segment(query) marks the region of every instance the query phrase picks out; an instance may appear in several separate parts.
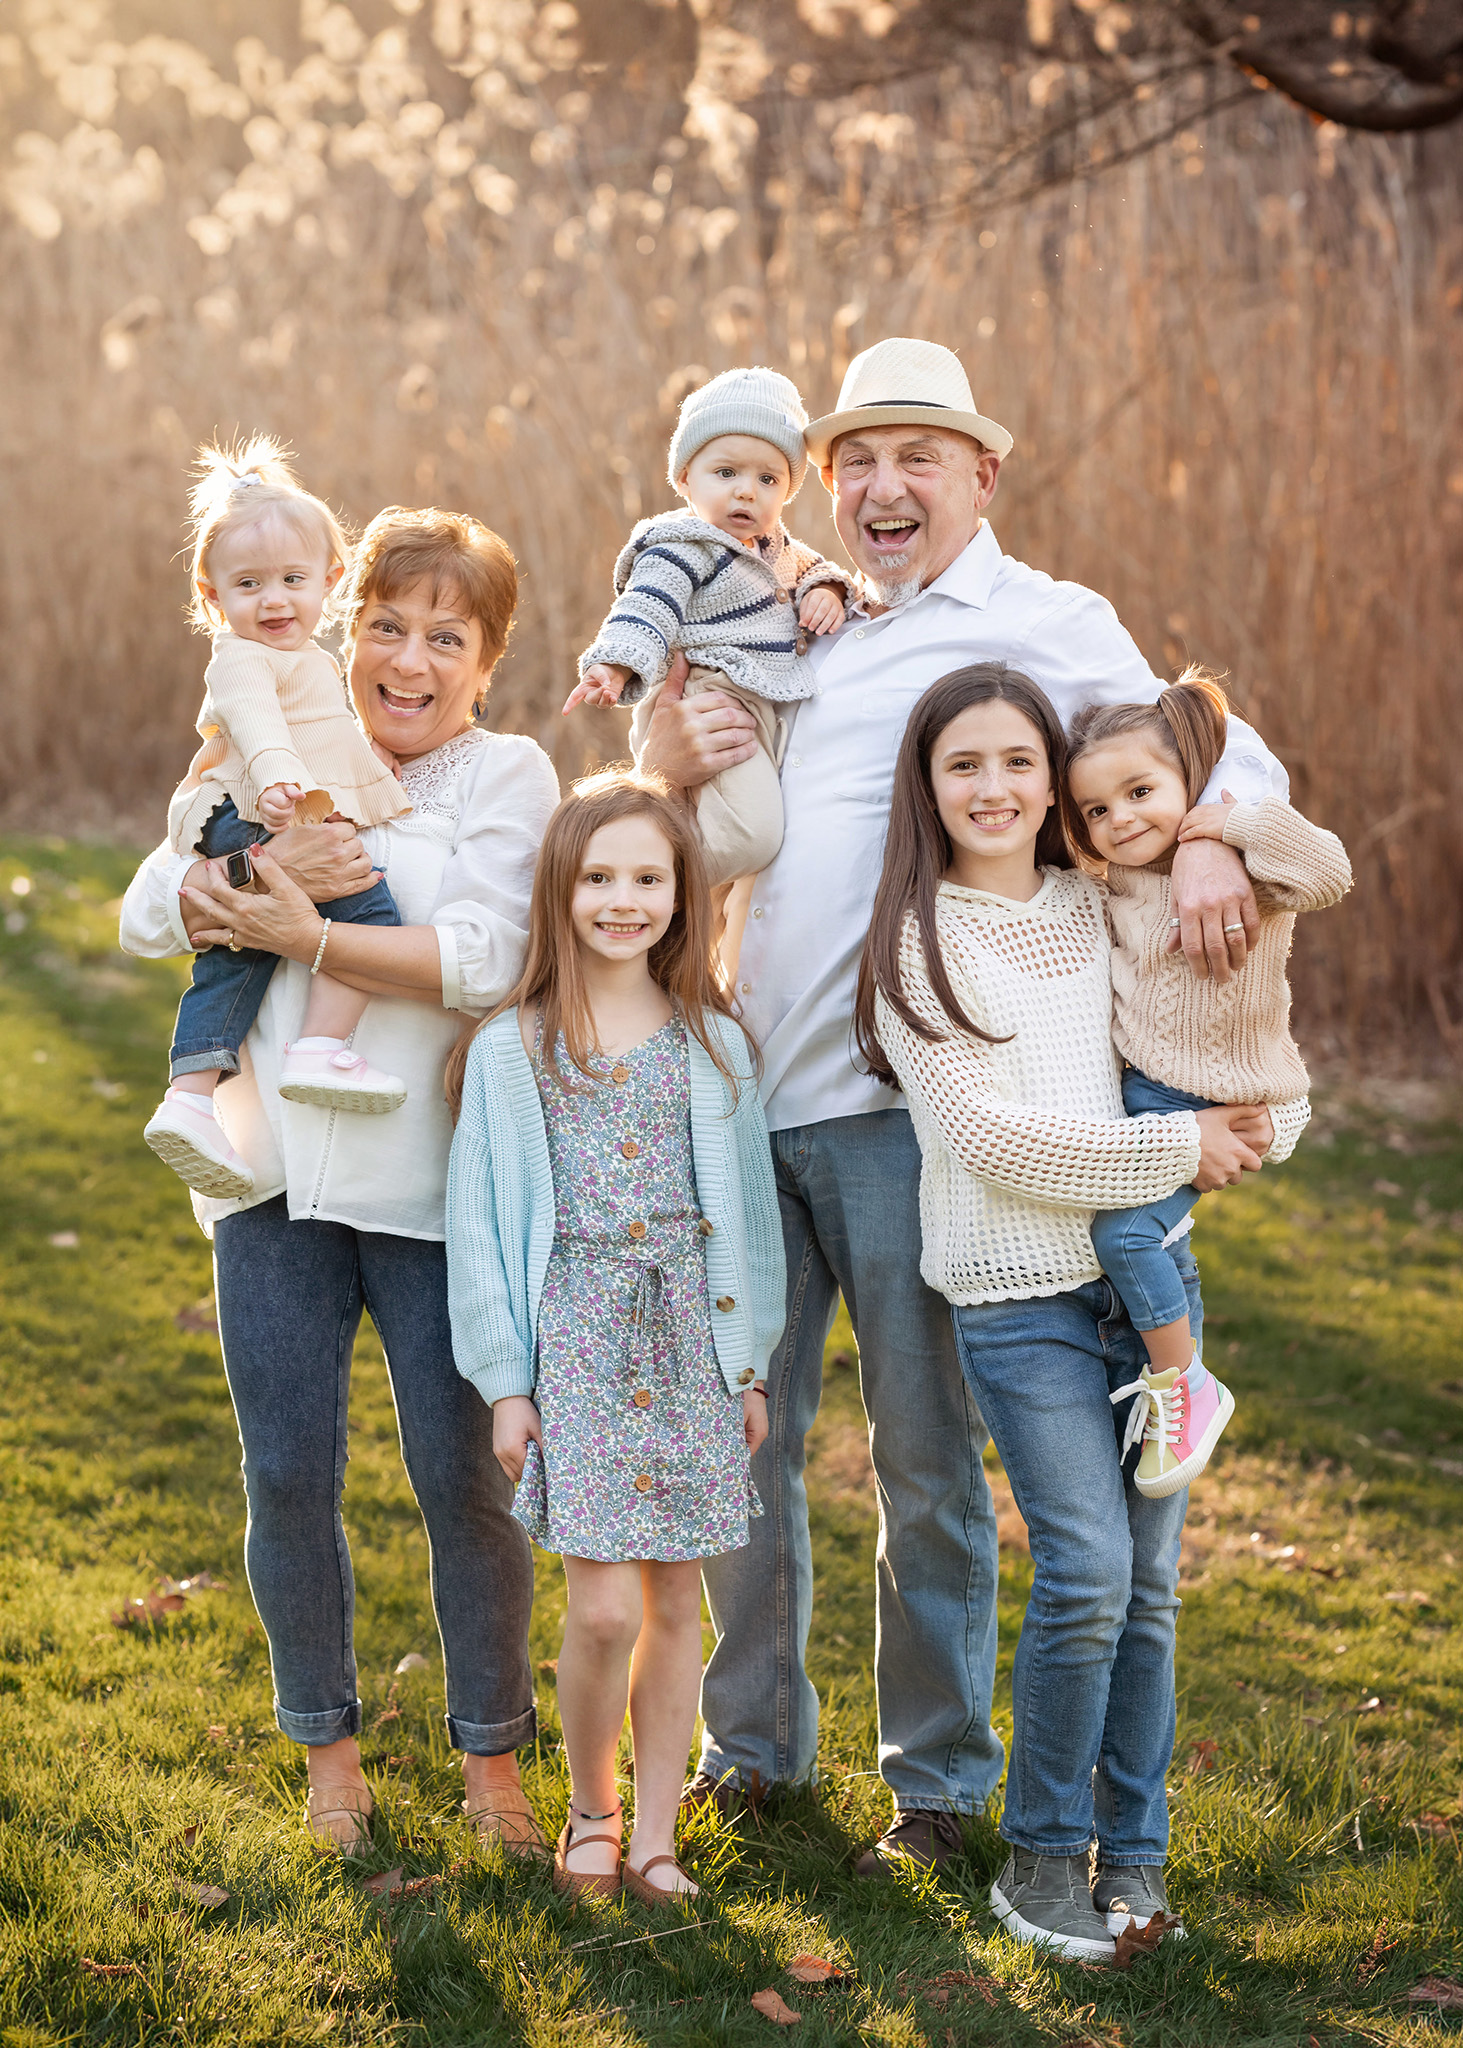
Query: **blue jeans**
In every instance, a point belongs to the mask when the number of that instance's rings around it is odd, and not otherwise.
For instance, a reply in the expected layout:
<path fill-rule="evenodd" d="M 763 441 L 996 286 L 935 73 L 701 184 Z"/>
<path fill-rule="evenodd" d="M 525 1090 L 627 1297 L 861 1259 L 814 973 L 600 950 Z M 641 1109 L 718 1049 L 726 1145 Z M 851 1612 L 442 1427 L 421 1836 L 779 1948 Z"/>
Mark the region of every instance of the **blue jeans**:
<path fill-rule="evenodd" d="M 1115 1411 L 1108 1394 L 1137 1377 L 1146 1353 L 1112 1286 L 1101 1279 L 1058 1296 L 953 1309 L 954 1328 L 964 1371 L 988 1423 L 1028 1531 L 1035 1573 L 1013 1671 L 1013 1737 L 1001 1834 L 1014 1844 L 1043 1855 L 1084 1855 L 1095 1833 L 1104 1861 L 1120 1866 L 1163 1863 L 1169 1846 L 1165 1774 L 1171 1759 L 1175 1724 L 1174 1651 L 1179 1550 L 1188 1492 L 1160 1499 L 1138 1493 L 1118 1454 L 1130 1402 Z M 1186 1304 L 1197 1335 L 1202 1319 L 1197 1266 L 1185 1247 L 1173 1254 L 1184 1278 Z"/>
<path fill-rule="evenodd" d="M 803 1666 L 814 1598 L 803 1445 L 821 1402 L 823 1348 L 842 1292 L 857 1336 L 878 1508 L 875 1665 L 880 1767 L 899 1807 L 978 1811 L 999 1782 L 1004 1752 L 989 1720 L 996 1650 L 997 1537 L 981 1456 L 987 1431 L 960 1374 L 946 1302 L 920 1280 L 919 1149 L 907 1111 L 895 1109 L 780 1131 L 771 1136 L 788 1268 L 786 1330 L 769 1369 L 769 1439 L 752 1463 L 764 1507 L 746 1547 L 705 1563 L 704 1576 L 717 1642 L 703 1679 L 703 1770 L 767 1783 L 807 1779 L 816 1764 L 819 1700 Z"/>
<path fill-rule="evenodd" d="M 1186 1185 L 1160 1201 L 1141 1207 L 1097 1214 L 1090 1227 L 1093 1246 L 1100 1265 L 1117 1290 L 1135 1327 L 1144 1332 L 1179 1321 L 1189 1311 L 1179 1254 L 1187 1255 L 1187 1236 L 1166 1249 L 1162 1240 L 1184 1219 L 1200 1196 L 1196 1188 Z M 1157 1082 L 1130 1065 L 1123 1074 L 1123 1100 L 1129 1116 L 1212 1108 L 1214 1102 Z"/>
<path fill-rule="evenodd" d="M 239 1072 L 239 1049 L 254 1022 L 279 958 L 257 949 L 216 946 L 195 955 L 191 985 L 180 1001 L 170 1056 L 170 1076 L 196 1071 Z M 243 821 L 231 799 L 225 796 L 211 815 L 197 841 L 197 850 L 204 859 L 215 859 L 268 841 L 263 827 Z M 335 921 L 399 927 L 401 916 L 383 879 L 360 893 L 318 905 L 319 912 Z"/>
<path fill-rule="evenodd" d="M 219 1220 L 215 1228 L 215 1277 L 225 1369 L 239 1425 L 247 1502 L 246 1563 L 251 1591 L 269 1642 L 278 1726 L 296 1741 L 319 1746 L 356 1734 L 362 1724 L 353 1641 L 354 1583 L 341 1509 L 347 1451 L 347 1416 L 352 1347 L 364 1306 L 385 1348 L 405 1465 L 429 1535 L 431 1592 L 445 1660 L 448 1735 L 452 1746 L 483 1756 L 504 1753 L 533 1738 L 536 1722 L 527 1646 L 534 1577 L 528 1540 L 509 1512 L 513 1488 L 492 1455 L 492 1411 L 456 1369 L 451 1343 L 444 1245 L 316 1220 L 290 1220 L 284 1195 Z"/>

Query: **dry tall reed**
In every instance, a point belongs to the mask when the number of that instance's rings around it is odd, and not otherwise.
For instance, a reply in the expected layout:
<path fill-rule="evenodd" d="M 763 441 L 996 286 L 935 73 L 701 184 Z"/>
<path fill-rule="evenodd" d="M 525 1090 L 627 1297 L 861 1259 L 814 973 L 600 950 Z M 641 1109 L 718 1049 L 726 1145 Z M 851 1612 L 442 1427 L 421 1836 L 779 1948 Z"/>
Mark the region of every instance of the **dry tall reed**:
<path fill-rule="evenodd" d="M 0 550 L 8 661 L 0 801 L 12 822 L 147 832 L 188 756 L 206 648 L 184 629 L 180 524 L 189 451 L 216 428 L 265 427 L 294 441 L 308 485 L 362 521 L 386 501 L 461 504 L 504 532 L 524 567 L 524 607 L 489 715 L 539 738 L 566 771 L 624 744 L 612 715 L 557 716 L 575 658 L 605 606 L 611 562 L 631 520 L 668 503 L 663 451 L 679 394 L 701 374 L 750 359 L 787 366 L 816 412 L 831 404 L 847 356 L 884 333 L 921 333 L 961 348 L 981 404 L 1016 432 L 993 523 L 1009 551 L 1106 592 L 1157 669 L 1208 660 L 1291 766 L 1297 802 L 1348 839 L 1359 879 L 1348 905 L 1302 929 L 1298 978 L 1308 1043 L 1367 1061 L 1463 1043 L 1463 712 L 1455 679 L 1463 525 L 1463 190 L 1445 136 L 1391 141 L 1315 130 L 1272 93 L 1203 121 L 1203 90 L 1163 86 L 1173 140 L 1115 169 L 1083 165 L 1020 204 L 971 203 L 971 158 L 1055 89 L 1045 72 L 997 67 L 870 87 L 837 102 L 748 102 L 760 76 L 751 38 L 704 42 L 685 105 L 575 66 L 600 19 L 555 0 L 477 0 L 407 24 L 372 2 L 295 10 L 263 0 L 233 55 L 162 37 L 125 45 L 101 0 L 35 0 L 24 35 L 0 39 L 11 143 L 1 186 L 7 373 L 0 395 L 7 501 Z M 800 533 L 834 544 L 816 479 L 792 508 Z"/>

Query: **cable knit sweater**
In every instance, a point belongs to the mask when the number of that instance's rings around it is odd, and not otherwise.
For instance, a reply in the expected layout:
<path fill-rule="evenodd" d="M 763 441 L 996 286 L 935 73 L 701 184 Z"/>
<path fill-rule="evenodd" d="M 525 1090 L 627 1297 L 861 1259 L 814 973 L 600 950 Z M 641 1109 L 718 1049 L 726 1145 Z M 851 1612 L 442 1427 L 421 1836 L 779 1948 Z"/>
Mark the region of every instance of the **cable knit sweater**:
<path fill-rule="evenodd" d="M 205 740 L 169 804 L 168 841 L 179 854 L 193 851 L 202 828 L 224 795 L 231 797 L 241 817 L 257 824 L 259 793 L 276 784 L 297 783 L 308 793 L 296 806 L 297 822 L 320 822 L 336 811 L 361 826 L 381 825 L 410 811 L 411 805 L 389 768 L 376 758 L 348 703 L 340 673 L 330 654 L 313 640 L 295 652 L 267 647 L 220 628 L 215 634 L 197 728 Z"/>
<path fill-rule="evenodd" d="M 718 669 L 733 683 L 771 702 L 792 702 L 808 696 L 814 686 L 811 674 L 798 668 L 799 639 L 797 606 L 812 587 L 829 582 L 841 586 L 847 597 L 855 592 L 855 579 L 777 526 L 762 542 L 744 543 L 688 512 L 674 512 L 638 522 L 614 567 L 616 602 L 578 664 L 581 677 L 596 662 L 616 663 L 634 671 L 618 702 L 632 706 L 665 677 L 673 650 L 681 648 L 693 664 Z"/>
<path fill-rule="evenodd" d="M 1273 1104 L 1305 1094 L 1310 1082 L 1289 1028 L 1290 992 L 1285 972 L 1297 911 L 1325 908 L 1339 900 L 1352 883 L 1345 847 L 1335 835 L 1311 823 L 1280 798 L 1268 797 L 1255 804 L 1235 803 L 1225 820 L 1224 842 L 1241 851 L 1253 882 L 1261 917 L 1259 938 L 1242 972 L 1223 985 L 1195 979 L 1182 953 L 1166 952 L 1172 914 L 1170 861 L 1135 870 L 1109 866 L 1103 892 L 1113 944 L 1113 1037 L 1122 1056 L 1154 1080 L 1213 1101 Z"/>
<path fill-rule="evenodd" d="M 921 1147 L 922 1276 L 956 1305 L 1056 1295 L 1100 1277 L 1088 1229 L 1094 1212 L 1159 1200 L 1192 1179 L 1199 1162 L 1199 1127 L 1190 1113 L 1126 1118 L 1111 1031 L 1110 949 L 1099 884 L 1078 872 L 1047 869 L 1036 896 L 1024 903 L 947 883 L 938 892 L 936 918 L 941 951 L 955 994 L 972 1021 L 1006 1041 L 988 1044 L 951 1028 L 931 987 L 913 917 L 906 921 L 901 952 L 901 985 L 915 1013 L 949 1036 L 930 1044 L 909 1030 L 880 995 L 876 1011 L 879 1039 L 904 1089 Z M 1277 1107 L 1271 1160 L 1287 1157 L 1306 1118 L 1305 1103 Z"/>

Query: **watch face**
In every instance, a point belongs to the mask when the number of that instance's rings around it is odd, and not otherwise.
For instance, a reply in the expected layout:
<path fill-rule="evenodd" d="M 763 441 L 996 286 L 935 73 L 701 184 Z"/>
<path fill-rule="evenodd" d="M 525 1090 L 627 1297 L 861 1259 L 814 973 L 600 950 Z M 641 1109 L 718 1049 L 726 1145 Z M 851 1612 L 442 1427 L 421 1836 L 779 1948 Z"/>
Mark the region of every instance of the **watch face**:
<path fill-rule="evenodd" d="M 246 888 L 252 878 L 252 869 L 248 854 L 244 850 L 228 854 L 226 862 L 227 876 L 230 885 L 237 889 Z"/>

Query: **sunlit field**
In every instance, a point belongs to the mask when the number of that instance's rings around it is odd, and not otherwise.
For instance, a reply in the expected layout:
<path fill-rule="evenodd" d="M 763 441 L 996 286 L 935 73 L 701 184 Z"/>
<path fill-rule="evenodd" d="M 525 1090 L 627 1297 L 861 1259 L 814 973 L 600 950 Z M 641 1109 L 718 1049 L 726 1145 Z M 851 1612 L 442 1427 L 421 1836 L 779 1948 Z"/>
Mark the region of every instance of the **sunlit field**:
<path fill-rule="evenodd" d="M 862 1886 L 849 1867 L 889 1810 L 874 1767 L 869 1596 L 875 1523 L 850 1334 L 835 1330 L 811 1468 L 818 1580 L 812 1666 L 827 1705 L 817 1787 L 730 1826 L 700 1821 L 684 1842 L 703 1894 L 683 1918 L 652 1919 L 630 1902 L 569 1907 L 538 1873 L 483 1852 L 456 1812 L 461 1787 L 440 1727 L 440 1656 L 426 1598 L 426 1544 L 401 1470 L 380 1350 L 369 1332 L 359 1343 L 346 1508 L 358 1574 L 365 1759 L 378 1799 L 372 1855 L 356 1864 L 318 1860 L 302 1830 L 303 1763 L 272 1727 L 267 1652 L 244 1585 L 238 1450 L 212 1326 L 208 1255 L 178 1184 L 142 1147 L 179 971 L 117 955 L 114 904 L 132 861 L 47 839 L 0 846 L 4 1298 L 0 1316 L 0 2043 L 9 2048 L 94 2044 L 565 2044 L 753 2044 L 774 2024 L 752 2000 L 775 1991 L 810 2044 L 1283 2044 L 1435 2041 L 1440 2008 L 1408 2001 L 1418 1984 L 1461 1977 L 1459 1648 L 1463 1131 L 1436 1090 L 1327 1097 L 1295 1163 L 1200 1213 L 1211 1357 L 1239 1393 L 1239 1415 L 1192 1504 L 1180 1644 L 1172 1889 L 1191 1939 L 1124 1972 L 1040 1963 L 996 1931 L 985 1897 L 1000 1857 L 993 1814 L 973 1821 L 945 1879 Z M 563 1605 L 557 1562 L 542 1558 L 533 1643 L 542 1731 L 524 1774 L 549 1834 L 561 1825 L 567 1792 L 552 1678 Z M 1020 1525 L 995 1467 L 1004 1539 L 999 1720 L 1009 1723 L 1009 1668 L 1030 1573 Z M 810 1986 L 788 1969 L 803 1955 L 845 1974 Z"/>

